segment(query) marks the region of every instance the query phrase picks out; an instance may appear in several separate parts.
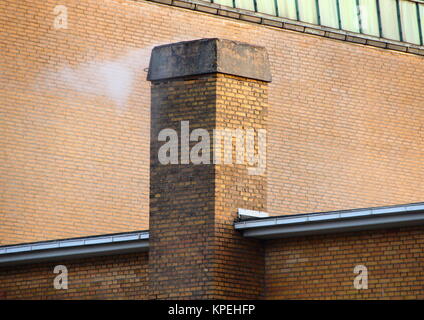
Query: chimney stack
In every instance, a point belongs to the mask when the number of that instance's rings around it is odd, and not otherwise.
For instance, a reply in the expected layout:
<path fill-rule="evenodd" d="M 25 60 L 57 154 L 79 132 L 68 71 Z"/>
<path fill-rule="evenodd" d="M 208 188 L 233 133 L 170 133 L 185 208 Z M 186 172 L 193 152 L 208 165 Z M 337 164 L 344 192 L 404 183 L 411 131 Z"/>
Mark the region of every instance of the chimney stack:
<path fill-rule="evenodd" d="M 158 46 L 153 49 L 149 68 L 148 79 L 151 83 L 151 153 L 150 176 L 150 238 L 149 283 L 153 299 L 260 299 L 263 282 L 264 258 L 261 242 L 243 238 L 233 227 L 238 208 L 266 211 L 266 123 L 268 83 L 271 79 L 268 58 L 265 48 L 228 40 L 216 39 L 201 39 Z"/>

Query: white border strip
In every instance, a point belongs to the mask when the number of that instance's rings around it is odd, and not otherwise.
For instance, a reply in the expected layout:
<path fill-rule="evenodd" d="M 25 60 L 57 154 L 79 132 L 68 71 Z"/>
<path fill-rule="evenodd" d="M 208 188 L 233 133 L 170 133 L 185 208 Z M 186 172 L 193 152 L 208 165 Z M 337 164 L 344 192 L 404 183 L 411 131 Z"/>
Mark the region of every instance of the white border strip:
<path fill-rule="evenodd" d="M 269 216 L 269 214 L 265 212 L 253 210 L 243 209 L 239 208 L 238 211 L 238 215 L 239 219 L 243 220 L 247 219 L 262 218 L 268 218 Z"/>

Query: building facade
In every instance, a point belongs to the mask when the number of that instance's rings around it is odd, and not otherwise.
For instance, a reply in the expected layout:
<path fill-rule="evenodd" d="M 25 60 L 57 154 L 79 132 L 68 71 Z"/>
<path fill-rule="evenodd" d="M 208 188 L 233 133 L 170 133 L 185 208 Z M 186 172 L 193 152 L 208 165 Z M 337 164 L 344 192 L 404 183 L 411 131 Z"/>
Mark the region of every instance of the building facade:
<path fill-rule="evenodd" d="M 0 298 L 100 299 L 233 298 L 258 299 L 384 299 L 424 297 L 423 168 L 424 125 L 422 63 L 421 1 L 391 1 L 383 6 L 380 1 L 362 1 L 351 10 L 337 1 L 312 1 L 309 7 L 296 1 L 263 1 L 223 3 L 172 0 L 142 1 L 91 0 L 87 1 L 2 1 L 1 6 L 2 43 L 1 76 L 2 190 L 0 236 Z M 266 171 L 249 175 L 247 163 L 183 163 L 183 154 L 192 152 L 194 139 L 182 148 L 183 121 L 189 121 L 191 130 L 202 129 L 211 134 L 219 129 L 266 131 Z M 158 156 L 165 141 L 158 138 L 162 129 L 171 129 L 179 134 L 178 163 L 162 164 Z M 56 265 L 65 265 L 68 271 L 68 289 L 55 289 Z M 355 288 L 356 266 L 367 269 L 368 287 Z M 386 23 L 395 15 L 397 30 L 393 31 Z M 253 152 L 260 155 L 258 139 Z M 210 149 L 211 159 L 218 153 Z"/>

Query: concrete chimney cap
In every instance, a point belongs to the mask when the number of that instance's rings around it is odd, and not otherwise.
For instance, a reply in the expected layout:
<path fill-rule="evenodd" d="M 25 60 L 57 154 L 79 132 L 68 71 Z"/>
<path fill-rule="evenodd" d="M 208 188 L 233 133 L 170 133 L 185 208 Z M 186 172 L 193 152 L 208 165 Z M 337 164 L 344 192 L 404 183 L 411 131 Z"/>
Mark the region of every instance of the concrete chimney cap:
<path fill-rule="evenodd" d="M 272 81 L 267 52 L 264 47 L 258 46 L 236 41 L 214 38 L 203 39 L 173 43 L 154 47 L 152 51 L 148 73 L 147 80 L 152 81 L 163 80 L 203 74 L 218 73 L 223 73 L 268 82 Z"/>

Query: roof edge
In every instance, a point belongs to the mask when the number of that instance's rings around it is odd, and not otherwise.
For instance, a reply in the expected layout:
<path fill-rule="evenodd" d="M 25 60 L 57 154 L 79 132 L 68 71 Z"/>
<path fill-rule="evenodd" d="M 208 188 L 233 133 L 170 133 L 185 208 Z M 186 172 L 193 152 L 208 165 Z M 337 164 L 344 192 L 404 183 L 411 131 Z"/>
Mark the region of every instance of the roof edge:
<path fill-rule="evenodd" d="M 72 259 L 106 255 L 110 255 L 127 253 L 148 251 L 149 247 L 149 231 L 138 231 L 134 232 L 116 234 L 73 238 L 61 240 L 46 241 L 6 246 L 0 246 L 0 267 L 5 266 L 34 263 L 50 261 L 55 261 L 63 259 Z"/>
<path fill-rule="evenodd" d="M 241 231 L 245 237 L 264 239 L 273 239 L 323 234 L 348 232 L 357 231 L 399 227 L 424 225 L 424 203 L 415 203 L 413 204 L 401 205 L 337 211 L 292 215 L 278 216 L 270 218 L 259 219 L 235 222 L 235 229 Z"/>
<path fill-rule="evenodd" d="M 161 5 L 167 5 L 183 9 L 196 11 L 204 14 L 208 14 L 218 16 L 229 19 L 233 19 L 245 22 L 258 24 L 269 27 L 303 33 L 314 36 L 318 36 L 328 38 L 334 40 L 343 41 L 357 45 L 362 45 L 366 47 L 371 47 L 406 53 L 418 56 L 424 56 L 424 46 L 389 39 L 342 30 L 336 29 L 329 27 L 302 22 L 285 18 L 238 8 L 234 8 L 214 3 L 198 0 L 145 0 L 145 1 Z"/>

